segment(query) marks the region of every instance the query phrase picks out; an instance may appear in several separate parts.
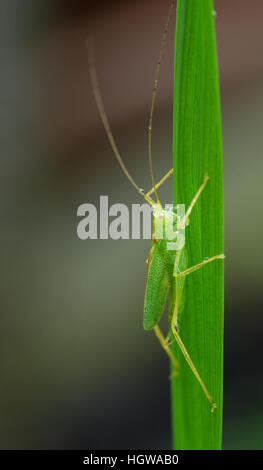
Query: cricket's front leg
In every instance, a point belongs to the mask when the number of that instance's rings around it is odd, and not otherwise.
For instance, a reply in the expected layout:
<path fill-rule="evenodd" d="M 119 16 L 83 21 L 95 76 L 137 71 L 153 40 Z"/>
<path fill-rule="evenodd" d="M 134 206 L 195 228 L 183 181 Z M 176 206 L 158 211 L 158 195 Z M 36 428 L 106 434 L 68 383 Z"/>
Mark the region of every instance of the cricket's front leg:
<path fill-rule="evenodd" d="M 149 190 L 146 194 L 146 197 L 149 197 L 154 191 L 154 190 L 160 187 L 173 173 L 173 167 L 172 169 L 168 171 L 160 181 L 155 185 L 155 189 L 154 188 L 154 187 Z"/>
<path fill-rule="evenodd" d="M 185 270 L 179 273 L 174 271 L 173 276 L 176 278 L 180 278 L 184 277 L 201 268 L 207 264 L 215 260 L 222 259 L 226 258 L 224 254 L 219 254 L 221 255 L 216 255 L 212 257 L 205 259 L 200 263 Z"/>

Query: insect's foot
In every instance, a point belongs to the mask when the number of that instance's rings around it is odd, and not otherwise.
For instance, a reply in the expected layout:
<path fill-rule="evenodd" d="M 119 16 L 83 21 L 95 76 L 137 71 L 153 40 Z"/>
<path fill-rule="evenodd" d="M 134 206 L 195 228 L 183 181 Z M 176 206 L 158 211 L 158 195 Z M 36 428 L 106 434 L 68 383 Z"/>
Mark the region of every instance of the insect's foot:
<path fill-rule="evenodd" d="M 214 412 L 217 407 L 216 403 L 212 403 L 211 409 L 211 413 L 215 413 Z"/>
<path fill-rule="evenodd" d="M 171 373 L 173 374 L 170 374 L 169 379 L 172 380 L 177 377 L 178 377 L 179 373 L 179 368 L 178 368 Z"/>

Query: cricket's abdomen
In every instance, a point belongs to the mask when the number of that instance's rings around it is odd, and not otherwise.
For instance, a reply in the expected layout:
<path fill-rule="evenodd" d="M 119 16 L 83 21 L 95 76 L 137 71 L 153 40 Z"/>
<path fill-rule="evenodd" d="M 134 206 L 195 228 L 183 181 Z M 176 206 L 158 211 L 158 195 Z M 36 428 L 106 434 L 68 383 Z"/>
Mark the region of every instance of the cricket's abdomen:
<path fill-rule="evenodd" d="M 145 330 L 151 330 L 159 321 L 165 308 L 170 288 L 170 279 L 169 272 L 167 268 L 166 246 L 164 241 L 157 241 L 152 252 L 148 267 L 144 304 L 144 311 L 143 326 Z"/>

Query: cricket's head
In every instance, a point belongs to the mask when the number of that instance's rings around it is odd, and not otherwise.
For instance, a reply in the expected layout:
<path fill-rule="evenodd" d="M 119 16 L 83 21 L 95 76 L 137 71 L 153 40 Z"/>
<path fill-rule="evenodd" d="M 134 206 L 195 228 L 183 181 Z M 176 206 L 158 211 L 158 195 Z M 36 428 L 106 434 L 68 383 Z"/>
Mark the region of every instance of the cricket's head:
<path fill-rule="evenodd" d="M 184 205 L 178 205 L 175 207 L 171 204 L 166 204 L 164 209 L 160 203 L 156 203 L 152 205 L 153 209 L 153 214 L 155 225 L 159 226 L 165 224 L 163 223 L 168 224 L 173 226 L 174 227 L 179 224 L 183 222 L 184 214 Z M 183 212 L 180 210 L 183 206 Z"/>
<path fill-rule="evenodd" d="M 153 209 L 154 226 L 157 233 L 164 229 L 163 228 L 165 221 L 165 211 L 160 203 L 155 203 L 152 205 Z"/>

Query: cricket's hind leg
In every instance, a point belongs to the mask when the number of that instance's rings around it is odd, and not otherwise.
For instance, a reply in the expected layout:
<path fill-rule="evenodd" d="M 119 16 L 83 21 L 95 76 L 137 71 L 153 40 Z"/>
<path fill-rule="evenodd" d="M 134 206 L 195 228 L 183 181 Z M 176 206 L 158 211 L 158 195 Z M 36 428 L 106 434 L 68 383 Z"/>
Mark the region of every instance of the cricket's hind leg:
<path fill-rule="evenodd" d="M 183 271 L 179 273 L 174 272 L 173 275 L 174 277 L 179 278 L 184 277 L 201 268 L 207 264 L 215 260 L 222 259 L 226 258 L 224 254 L 220 254 L 209 258 L 204 259 L 202 262 Z"/>
<path fill-rule="evenodd" d="M 162 347 L 165 351 L 169 357 L 173 365 L 173 369 L 174 369 L 172 377 L 173 376 L 174 377 L 178 375 L 179 368 L 179 364 L 172 351 L 169 346 L 169 342 L 165 338 L 158 325 L 157 324 L 154 328 L 154 331 L 156 335 L 159 340 Z"/>
<path fill-rule="evenodd" d="M 185 359 L 193 373 L 200 385 L 207 399 L 211 405 L 211 412 L 213 413 L 217 406 L 212 397 L 208 391 L 195 366 L 188 352 L 185 347 L 183 342 L 172 320 L 172 325 L 171 325 L 174 336 L 177 343 Z"/>
<path fill-rule="evenodd" d="M 177 286 L 174 305 L 172 307 L 172 316 L 170 320 L 170 325 L 175 339 L 185 359 L 198 382 L 202 389 L 207 399 L 211 405 L 211 413 L 216 409 L 216 404 L 207 389 L 196 368 L 182 340 L 179 334 L 177 326 L 177 321 L 180 303 L 180 290 L 184 287 L 180 286 L 180 280 L 175 280 Z M 175 273 L 175 270 L 177 266 L 175 262 L 174 273 L 174 276 L 177 277 L 183 276 L 189 274 L 189 271 L 192 272 L 191 269 L 186 270 L 179 274 Z M 202 266 L 194 266 L 192 270 L 198 269 Z M 214 259 L 210 259 L 211 261 Z M 213 258 L 216 259 L 216 257 Z"/>

